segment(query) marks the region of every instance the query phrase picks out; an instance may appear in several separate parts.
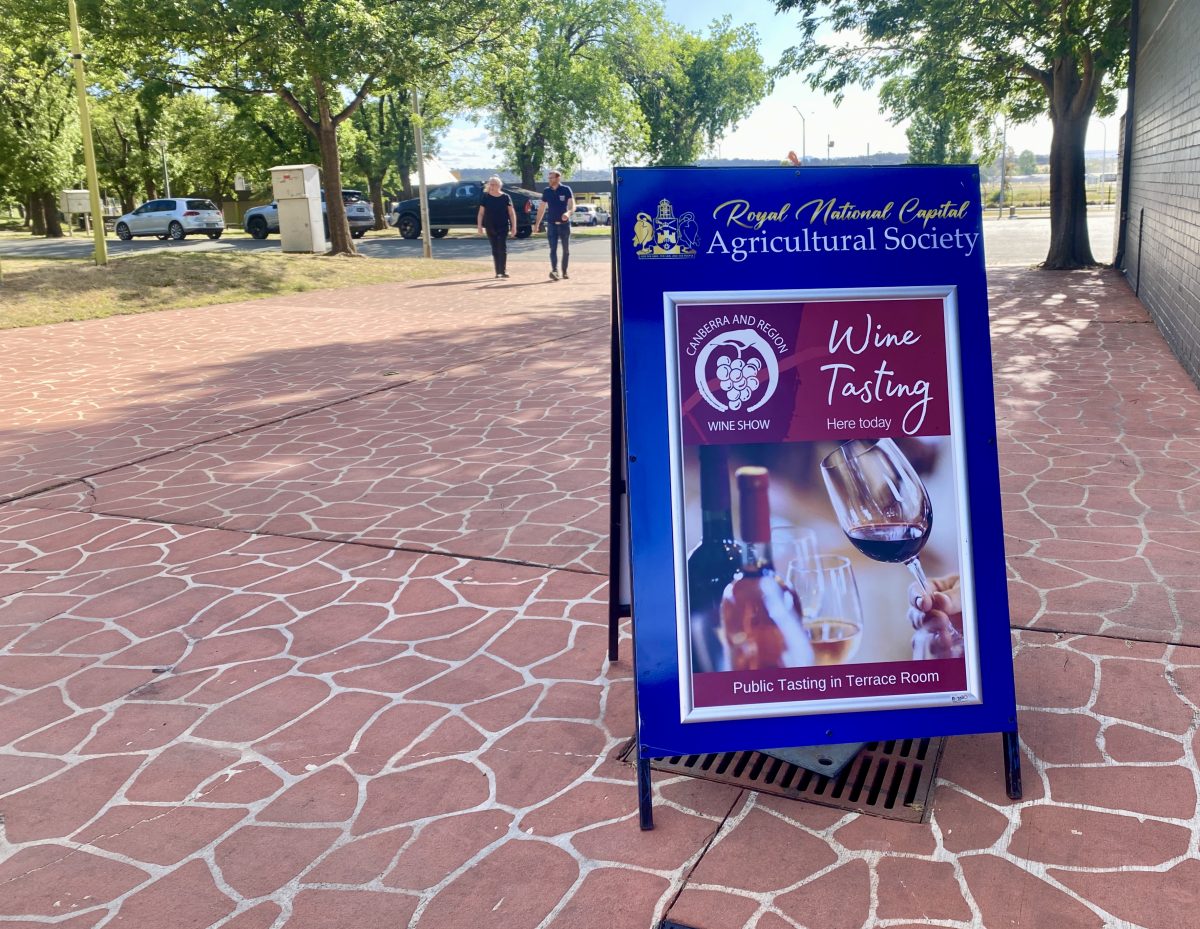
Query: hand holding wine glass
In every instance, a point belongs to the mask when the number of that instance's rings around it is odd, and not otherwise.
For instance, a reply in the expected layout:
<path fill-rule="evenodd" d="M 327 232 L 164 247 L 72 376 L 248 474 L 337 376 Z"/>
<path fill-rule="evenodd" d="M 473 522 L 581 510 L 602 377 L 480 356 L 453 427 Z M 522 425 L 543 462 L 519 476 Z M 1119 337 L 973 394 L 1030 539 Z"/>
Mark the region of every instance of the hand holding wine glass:
<path fill-rule="evenodd" d="M 890 438 L 872 440 L 853 440 L 842 444 L 822 461 L 821 473 L 841 527 L 851 542 L 862 554 L 876 561 L 906 564 L 913 575 L 920 591 L 931 598 L 938 592 L 927 579 L 919 559 L 931 532 L 933 519 L 932 507 L 925 486 L 905 456 Z M 954 630 L 958 643 L 961 648 L 961 635 Z"/>
<path fill-rule="evenodd" d="M 912 640 L 913 660 L 931 658 L 952 658 L 961 657 L 963 653 L 963 642 L 961 632 L 961 618 L 962 606 L 958 575 L 928 579 L 933 592 L 924 591 L 914 582 L 909 589 L 910 604 L 908 615 L 915 631 Z"/>

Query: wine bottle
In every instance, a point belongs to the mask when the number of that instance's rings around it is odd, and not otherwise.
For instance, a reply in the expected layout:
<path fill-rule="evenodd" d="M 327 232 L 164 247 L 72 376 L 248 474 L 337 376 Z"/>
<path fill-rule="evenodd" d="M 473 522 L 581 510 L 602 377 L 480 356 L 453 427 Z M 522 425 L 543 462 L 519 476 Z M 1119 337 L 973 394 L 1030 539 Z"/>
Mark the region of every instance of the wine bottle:
<path fill-rule="evenodd" d="M 815 663 L 813 649 L 803 628 L 799 598 L 776 573 L 772 558 L 768 470 L 760 467 L 742 467 L 736 472 L 739 500 L 739 524 L 743 545 L 741 568 L 725 589 L 720 607 L 722 628 L 732 670 L 738 671 L 810 666 Z"/>
<path fill-rule="evenodd" d="M 720 631 L 720 605 L 723 592 L 741 566 L 741 554 L 733 532 L 727 449 L 722 446 L 701 446 L 699 450 L 702 527 L 701 541 L 688 557 L 688 597 L 692 652 L 692 669 L 694 673 L 728 670 L 729 665 Z"/>

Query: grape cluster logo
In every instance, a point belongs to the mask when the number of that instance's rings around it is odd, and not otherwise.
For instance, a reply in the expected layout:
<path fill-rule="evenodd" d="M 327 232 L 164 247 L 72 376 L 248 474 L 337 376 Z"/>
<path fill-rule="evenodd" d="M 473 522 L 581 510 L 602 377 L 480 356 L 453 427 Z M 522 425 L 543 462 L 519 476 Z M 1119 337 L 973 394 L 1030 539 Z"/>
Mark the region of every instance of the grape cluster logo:
<path fill-rule="evenodd" d="M 752 328 L 721 332 L 712 338 L 698 354 L 695 366 L 695 378 L 698 390 L 708 404 L 718 411 L 753 412 L 768 402 L 775 391 L 779 378 L 778 363 L 769 343 Z"/>
<path fill-rule="evenodd" d="M 665 198 L 659 201 L 655 217 L 645 212 L 639 212 L 634 226 L 633 244 L 638 258 L 672 259 L 696 257 L 699 232 L 699 227 L 692 212 L 687 212 L 676 218 L 671 202 Z"/>

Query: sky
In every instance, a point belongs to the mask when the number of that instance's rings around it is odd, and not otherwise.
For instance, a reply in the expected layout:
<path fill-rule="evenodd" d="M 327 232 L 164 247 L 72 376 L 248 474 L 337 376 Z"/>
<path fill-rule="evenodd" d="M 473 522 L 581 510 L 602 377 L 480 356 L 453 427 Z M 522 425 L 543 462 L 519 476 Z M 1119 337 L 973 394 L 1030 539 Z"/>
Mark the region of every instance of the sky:
<path fill-rule="evenodd" d="M 809 157 L 865 155 L 869 152 L 906 152 L 905 124 L 892 125 L 881 112 L 875 90 L 854 88 L 847 92 L 841 104 L 809 88 L 800 76 L 790 76 L 777 82 L 772 93 L 738 126 L 726 134 L 709 154 L 719 158 L 783 159 L 789 150 L 805 151 Z M 788 14 L 777 15 L 770 0 L 745 0 L 737 5 L 727 0 L 664 0 L 668 18 L 692 30 L 705 33 L 711 21 L 729 13 L 736 24 L 751 23 L 757 27 L 762 54 L 768 66 L 775 64 L 783 50 L 795 43 L 798 35 Z M 441 145 L 441 160 L 450 167 L 496 167 L 500 156 L 491 148 L 485 127 L 460 118 L 451 127 Z M 1008 144 L 1017 154 L 1027 148 L 1037 154 L 1049 154 L 1051 135 L 1049 119 L 1008 128 Z M 1106 148 L 1114 164 L 1120 118 L 1116 115 L 1090 123 L 1086 149 L 1099 153 Z M 602 148 L 584 153 L 582 168 L 607 169 L 612 164 Z"/>

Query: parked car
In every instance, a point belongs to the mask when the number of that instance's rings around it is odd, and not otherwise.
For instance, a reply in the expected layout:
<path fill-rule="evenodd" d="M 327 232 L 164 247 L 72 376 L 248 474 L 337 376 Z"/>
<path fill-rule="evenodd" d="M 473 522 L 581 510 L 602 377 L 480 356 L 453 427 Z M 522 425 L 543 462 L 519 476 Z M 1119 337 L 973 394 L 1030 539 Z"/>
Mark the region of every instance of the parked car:
<path fill-rule="evenodd" d="M 430 218 L 430 231 L 432 236 L 438 238 L 445 236 L 451 227 L 476 227 L 483 184 L 477 181 L 460 181 L 430 187 L 427 194 Z M 503 191 L 511 196 L 517 219 L 517 236 L 522 239 L 531 235 L 540 194 L 512 184 L 503 184 Z M 419 200 L 415 198 L 399 202 L 393 209 L 390 221 L 406 239 L 415 239 L 421 234 L 421 217 Z"/>
<path fill-rule="evenodd" d="M 155 236 L 161 239 L 184 240 L 189 234 L 202 233 L 214 240 L 220 238 L 225 228 L 223 213 L 209 200 L 200 198 L 170 198 L 148 201 L 131 212 L 117 217 L 114 226 L 116 236 L 126 241 L 138 236 Z"/>
<path fill-rule="evenodd" d="M 352 238 L 360 238 L 375 225 L 375 216 L 369 200 L 360 190 L 343 188 L 342 194 Z M 278 204 L 274 201 L 267 205 L 253 208 L 247 211 L 243 218 L 243 227 L 253 238 L 263 240 L 270 234 L 279 232 Z M 326 212 L 325 196 L 322 190 L 322 211 Z M 328 239 L 328 225 L 326 217 L 325 234 Z"/>
<path fill-rule="evenodd" d="M 579 204 L 570 216 L 571 225 L 595 226 L 600 225 L 611 225 L 611 215 L 601 207 L 590 204 Z"/>

